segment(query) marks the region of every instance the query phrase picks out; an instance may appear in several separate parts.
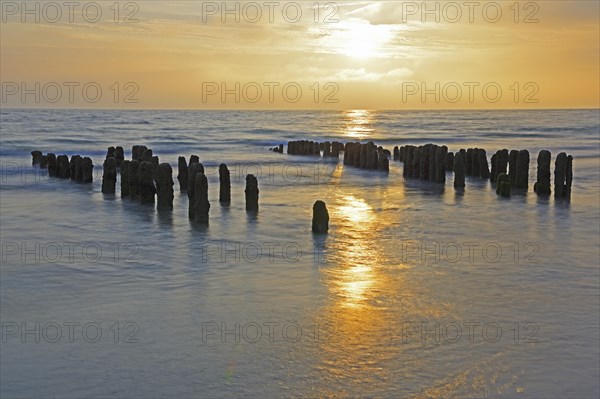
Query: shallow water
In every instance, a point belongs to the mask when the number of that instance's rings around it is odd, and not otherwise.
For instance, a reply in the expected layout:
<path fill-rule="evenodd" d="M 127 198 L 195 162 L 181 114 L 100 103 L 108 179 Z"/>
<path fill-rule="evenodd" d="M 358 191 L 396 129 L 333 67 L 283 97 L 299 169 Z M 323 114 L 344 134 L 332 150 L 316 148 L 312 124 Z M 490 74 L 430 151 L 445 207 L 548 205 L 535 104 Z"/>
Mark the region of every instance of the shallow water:
<path fill-rule="evenodd" d="M 53 111 L 2 110 L 2 182 L 0 194 L 2 257 L 0 287 L 2 332 L 1 395 L 9 397 L 51 396 L 56 397 L 234 397 L 342 396 L 397 397 L 599 397 L 599 350 L 600 120 L 598 110 L 545 111 L 351 112 Z M 449 172 L 445 186 L 402 178 L 402 164 L 392 161 L 389 175 L 344 166 L 340 161 L 315 162 L 315 158 L 271 153 L 268 148 L 293 139 L 372 140 L 385 147 L 432 142 L 448 145 L 450 151 L 477 146 L 491 154 L 502 148 L 530 150 L 530 192 L 499 200 L 488 181 L 467 178 L 465 194 L 455 192 Z M 108 146 L 124 145 L 128 159 L 132 144 L 145 144 L 176 170 L 177 155 L 199 154 L 209 176 L 210 224 L 206 229 L 188 222 L 186 196 L 180 194 L 175 180 L 175 210 L 166 213 L 100 192 L 101 164 Z M 574 183 L 571 201 L 538 198 L 532 191 L 538 150 L 565 151 L 574 156 Z M 49 179 L 31 167 L 30 150 L 91 156 L 95 164 L 93 186 Z M 317 198 L 325 201 L 331 215 L 330 232 L 323 238 L 310 233 L 311 206 Z M 247 214 L 244 209 L 244 176 L 256 173 L 261 191 L 259 214 Z M 218 164 L 227 162 L 232 174 L 232 204 L 226 207 L 218 203 Z"/>

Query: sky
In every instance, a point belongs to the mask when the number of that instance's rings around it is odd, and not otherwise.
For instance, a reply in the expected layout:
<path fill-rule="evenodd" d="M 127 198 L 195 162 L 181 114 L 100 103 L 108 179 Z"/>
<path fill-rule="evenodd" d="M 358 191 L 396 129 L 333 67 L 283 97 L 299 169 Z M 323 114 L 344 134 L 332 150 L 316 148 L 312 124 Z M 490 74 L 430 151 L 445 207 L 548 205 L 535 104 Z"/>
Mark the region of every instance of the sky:
<path fill-rule="evenodd" d="M 228 109 L 415 109 L 600 108 L 600 10 L 598 1 L 344 1 L 332 2 L 304 1 L 245 1 L 239 2 L 163 1 L 29 2 L 1 1 L 0 46 L 0 68 L 3 108 Z"/>

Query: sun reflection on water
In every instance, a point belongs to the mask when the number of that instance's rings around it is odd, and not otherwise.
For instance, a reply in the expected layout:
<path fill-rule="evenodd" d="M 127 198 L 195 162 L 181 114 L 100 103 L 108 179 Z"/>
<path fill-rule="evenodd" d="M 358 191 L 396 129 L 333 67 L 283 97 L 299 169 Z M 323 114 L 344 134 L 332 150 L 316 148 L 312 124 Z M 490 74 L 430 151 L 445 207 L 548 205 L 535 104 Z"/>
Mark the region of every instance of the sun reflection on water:
<path fill-rule="evenodd" d="M 343 118 L 345 125 L 343 129 L 342 134 L 347 137 L 353 139 L 361 139 L 369 137 L 374 130 L 371 125 L 374 114 L 374 112 L 369 110 L 352 110 L 344 112 Z"/>

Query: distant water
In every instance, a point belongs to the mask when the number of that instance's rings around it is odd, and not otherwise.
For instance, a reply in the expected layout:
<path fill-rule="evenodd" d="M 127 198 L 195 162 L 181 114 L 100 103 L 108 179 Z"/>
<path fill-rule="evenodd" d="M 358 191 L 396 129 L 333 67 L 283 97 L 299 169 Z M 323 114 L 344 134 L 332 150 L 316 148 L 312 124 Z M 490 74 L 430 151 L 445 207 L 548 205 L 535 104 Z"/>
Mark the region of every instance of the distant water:
<path fill-rule="evenodd" d="M 598 110 L 543 111 L 349 112 L 44 111 L 2 110 L 0 160 L 3 166 L 0 196 L 2 256 L 0 283 L 2 333 L 0 394 L 4 397 L 394 397 L 599 397 L 600 117 Z M 336 161 L 271 153 L 268 147 L 302 138 L 324 141 L 372 140 L 385 147 L 432 142 L 447 145 L 451 151 L 469 147 L 486 148 L 488 156 L 501 148 L 530 150 L 530 192 L 507 199 L 498 199 L 488 181 L 467 178 L 465 194 L 455 193 L 450 172 L 444 186 L 402 178 L 402 164 L 392 161 L 389 175 L 347 167 Z M 100 191 L 101 164 L 108 146 L 124 145 L 129 159 L 132 144 L 144 144 L 176 169 L 178 155 L 198 154 L 208 171 L 211 207 L 209 228 L 194 226 L 187 219 L 187 198 L 175 183 L 175 210 L 167 214 Z M 562 150 L 574 156 L 574 183 L 571 201 L 539 198 L 533 193 L 538 150 L 549 149 L 554 157 Z M 91 156 L 96 166 L 93 186 L 45 178 L 31 167 L 30 150 Z M 314 237 L 310 231 L 311 207 L 316 199 L 325 200 L 332 218 L 327 237 Z M 254 172 L 260 181 L 260 211 L 255 215 L 244 212 L 244 175 Z M 232 203 L 229 207 L 219 205 L 217 166 L 227 162 L 232 174 Z"/>

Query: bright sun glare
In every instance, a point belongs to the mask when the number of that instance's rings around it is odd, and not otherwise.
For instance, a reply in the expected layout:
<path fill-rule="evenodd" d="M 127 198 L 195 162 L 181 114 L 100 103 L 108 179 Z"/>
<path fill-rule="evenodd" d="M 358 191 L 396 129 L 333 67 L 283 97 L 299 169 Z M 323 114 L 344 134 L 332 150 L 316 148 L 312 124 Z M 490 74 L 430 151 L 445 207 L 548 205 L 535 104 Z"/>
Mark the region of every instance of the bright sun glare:
<path fill-rule="evenodd" d="M 378 26 L 360 22 L 350 22 L 343 25 L 339 33 L 339 43 L 341 43 L 340 52 L 346 55 L 357 58 L 370 58 L 376 56 L 382 55 L 383 46 L 391 39 L 392 35 L 388 27 L 383 25 Z"/>

